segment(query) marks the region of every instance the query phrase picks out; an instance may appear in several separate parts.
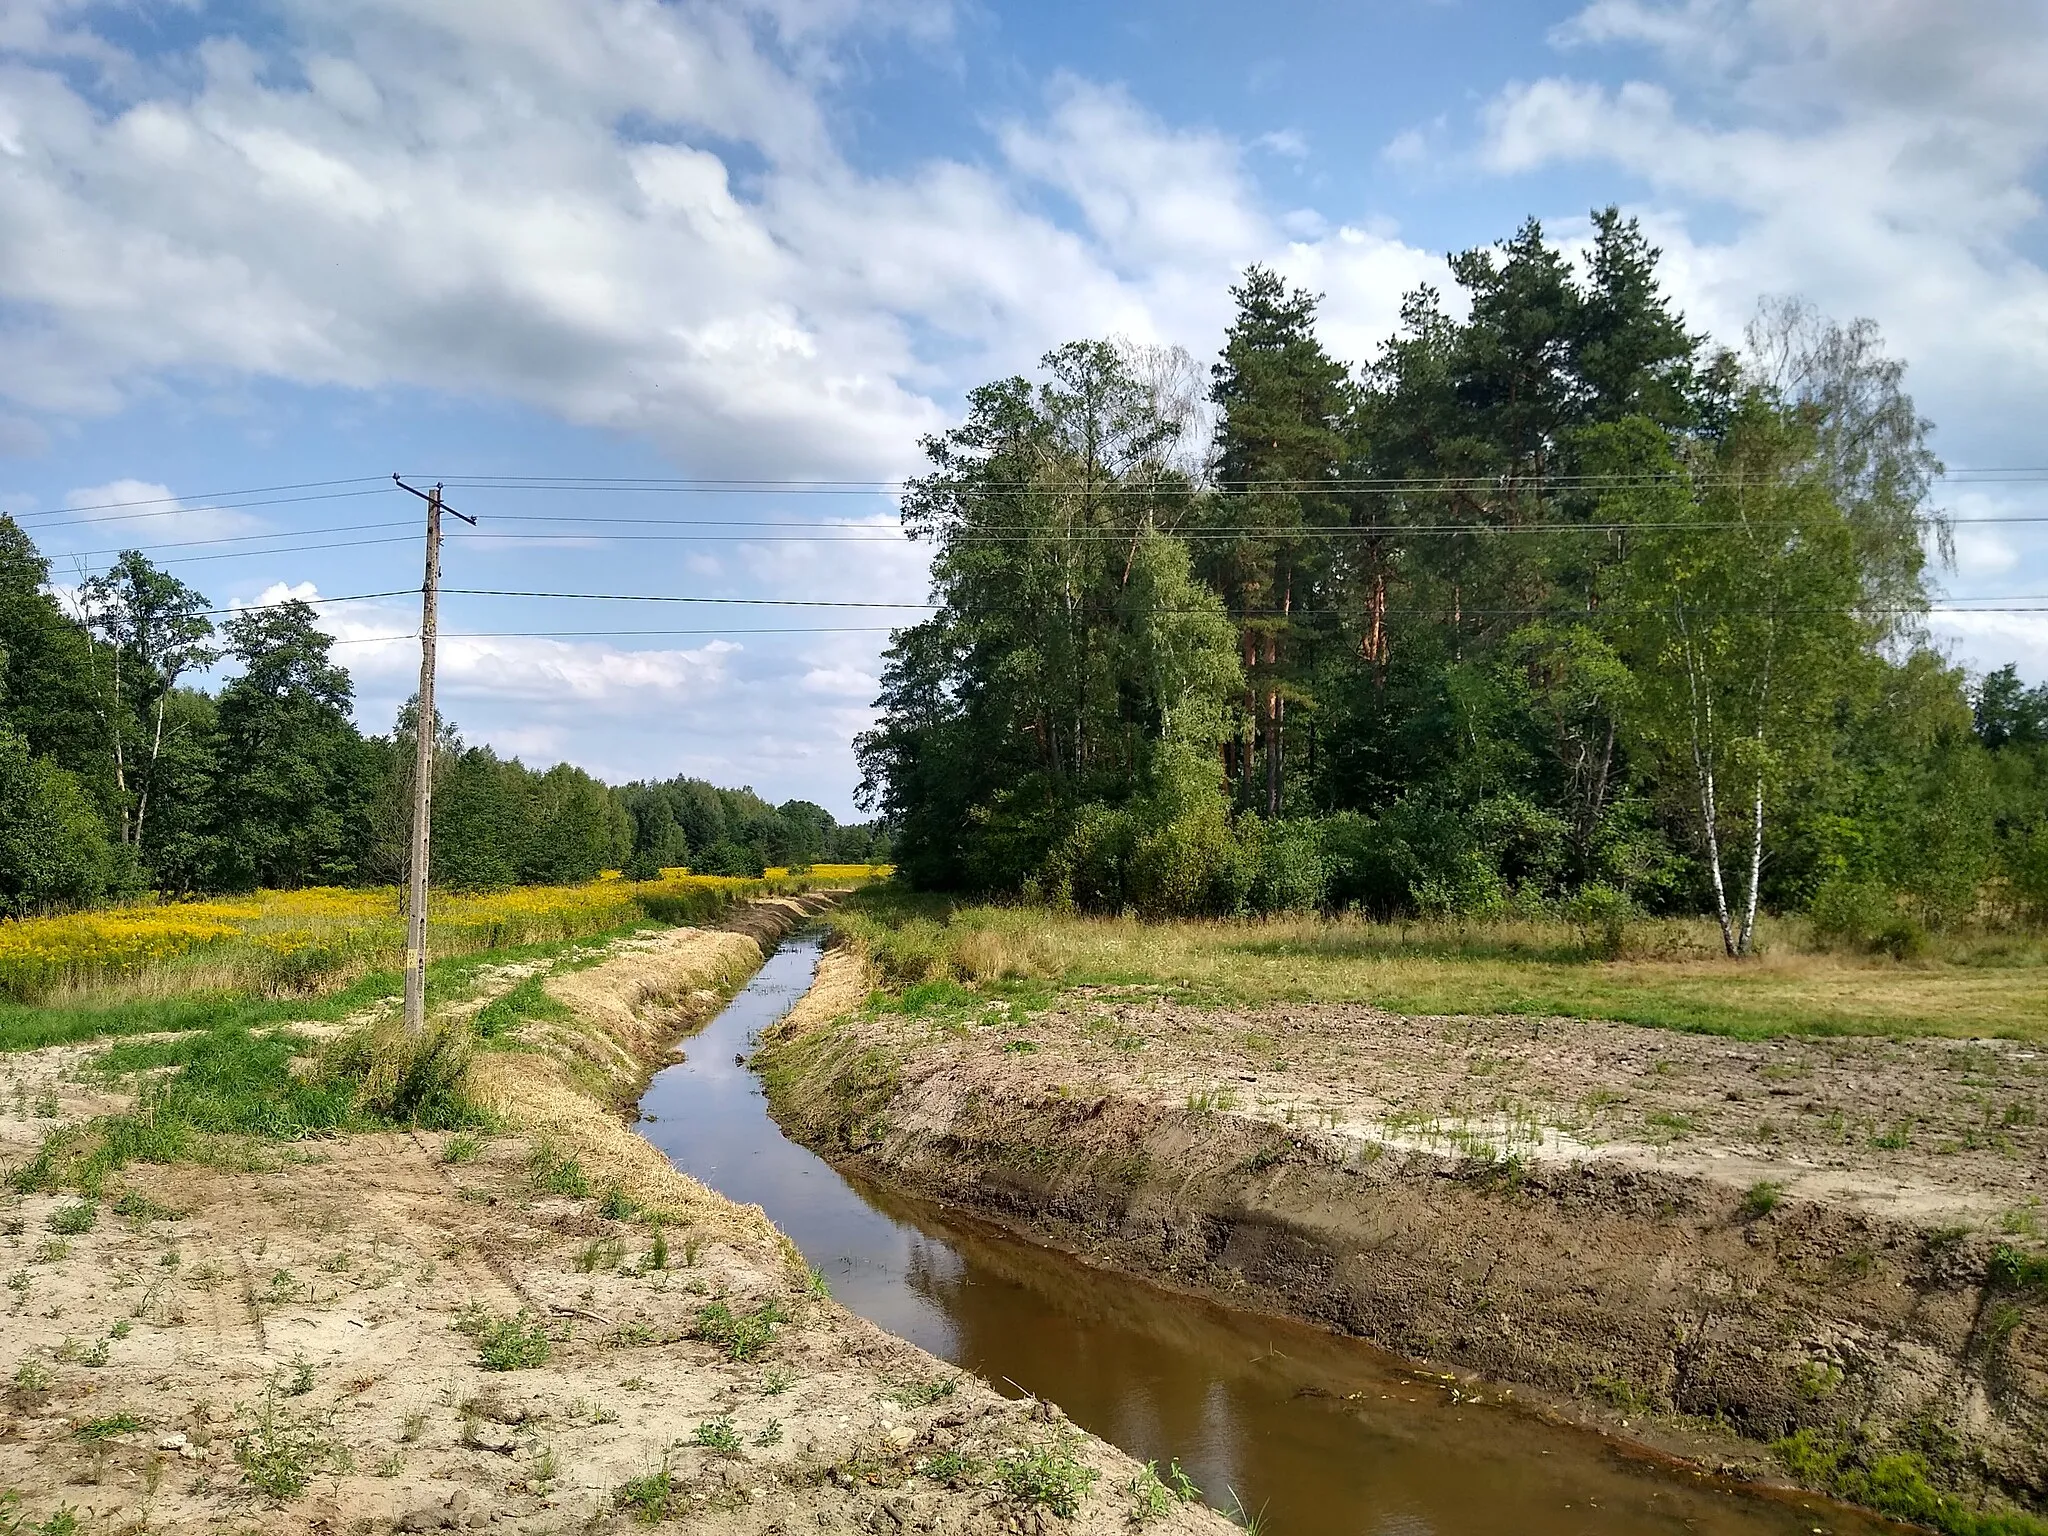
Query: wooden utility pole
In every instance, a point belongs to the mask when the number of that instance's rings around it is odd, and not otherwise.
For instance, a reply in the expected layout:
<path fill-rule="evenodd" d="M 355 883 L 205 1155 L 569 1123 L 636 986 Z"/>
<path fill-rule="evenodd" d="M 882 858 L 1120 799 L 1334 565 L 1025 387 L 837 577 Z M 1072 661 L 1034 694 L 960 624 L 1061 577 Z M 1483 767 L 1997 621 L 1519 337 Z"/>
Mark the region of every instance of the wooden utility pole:
<path fill-rule="evenodd" d="M 434 698 L 441 529 L 441 515 L 445 510 L 474 526 L 477 520 L 444 505 L 440 483 L 423 493 L 393 475 L 395 484 L 426 501 L 425 566 L 421 628 L 421 668 L 418 698 L 406 940 L 404 1002 L 407 1034 L 418 1035 L 424 1031 L 426 1003 L 426 929 L 431 837 L 431 801 L 434 742 L 437 726 Z"/>

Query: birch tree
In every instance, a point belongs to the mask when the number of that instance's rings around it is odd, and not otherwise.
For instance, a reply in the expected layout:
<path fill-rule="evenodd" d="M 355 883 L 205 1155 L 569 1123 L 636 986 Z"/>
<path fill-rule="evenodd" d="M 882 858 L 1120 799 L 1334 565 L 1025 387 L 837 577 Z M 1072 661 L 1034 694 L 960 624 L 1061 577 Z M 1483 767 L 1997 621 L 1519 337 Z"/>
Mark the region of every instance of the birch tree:
<path fill-rule="evenodd" d="M 1853 528 L 1825 480 L 1810 471 L 1811 447 L 1798 421 L 1755 396 L 1744 403 L 1718 451 L 1686 469 L 1648 434 L 1620 430 L 1640 465 L 1662 470 L 1656 479 L 1610 498 L 1609 514 L 1640 525 L 1630 532 L 1615 619 L 1639 686 L 1633 731 L 1671 780 L 1688 784 L 1703 866 L 1727 955 L 1752 954 L 1771 823 L 1785 796 L 1824 766 L 1836 733 L 1844 674 L 1856 666 L 1873 637 L 1855 612 L 1860 587 Z"/>
<path fill-rule="evenodd" d="M 215 629 L 207 615 L 208 601 L 203 595 L 131 550 L 123 553 L 111 570 L 83 581 L 77 592 L 78 611 L 86 636 L 96 712 L 103 728 L 115 790 L 120 842 L 140 855 L 158 766 L 165 746 L 168 701 L 181 676 L 211 665 L 221 653 L 209 643 Z"/>

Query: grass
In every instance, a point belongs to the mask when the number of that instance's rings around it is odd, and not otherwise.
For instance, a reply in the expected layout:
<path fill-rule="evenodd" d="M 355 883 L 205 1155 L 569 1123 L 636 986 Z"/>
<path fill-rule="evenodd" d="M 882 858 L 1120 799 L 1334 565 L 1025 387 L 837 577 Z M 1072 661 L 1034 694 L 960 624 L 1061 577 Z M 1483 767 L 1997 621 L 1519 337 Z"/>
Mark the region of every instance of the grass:
<path fill-rule="evenodd" d="M 1060 1429 L 1043 1445 L 1024 1447 L 999 1456 L 996 1463 L 996 1481 L 1012 1499 L 1029 1507 L 1043 1506 L 1055 1515 L 1070 1520 L 1079 1514 L 1081 1504 L 1100 1473 L 1080 1461 L 1076 1453 L 1078 1438 L 1071 1430 Z"/>
<path fill-rule="evenodd" d="M 1161 988 L 1195 1002 L 1254 1006 L 1275 1002 L 1359 1002 L 1406 1014 L 1508 1014 L 1586 1017 L 1750 1038 L 1784 1034 L 1927 1034 L 2048 1040 L 2048 950 L 2037 940 L 1956 940 L 1925 966 L 1818 950 L 1801 922 L 1777 919 L 1761 926 L 1765 954 L 1742 963 L 1722 959 L 1710 923 L 1675 919 L 1645 924 L 1631 953 L 1612 961 L 1589 957 L 1568 923 L 1525 919 L 1463 924 L 1379 923 L 1352 917 L 1150 923 L 1131 918 L 1084 917 L 1037 908 L 960 905 L 873 885 L 851 895 L 827 920 L 870 950 L 909 1013 L 921 992 L 940 1008 L 960 1006 L 948 993 L 970 982 L 985 995 L 1001 984 Z"/>
<path fill-rule="evenodd" d="M 758 1359 L 773 1340 L 775 1327 L 788 1320 L 782 1309 L 772 1300 L 749 1312 L 736 1313 L 725 1302 L 714 1302 L 698 1309 L 692 1336 L 716 1345 L 735 1363 Z"/>
<path fill-rule="evenodd" d="M 538 1367 L 546 1363 L 551 1354 L 551 1343 L 544 1326 L 524 1309 L 511 1316 L 501 1316 L 473 1302 L 458 1317 L 455 1327 L 470 1337 L 477 1346 L 479 1366 L 488 1371 L 501 1372 Z"/>

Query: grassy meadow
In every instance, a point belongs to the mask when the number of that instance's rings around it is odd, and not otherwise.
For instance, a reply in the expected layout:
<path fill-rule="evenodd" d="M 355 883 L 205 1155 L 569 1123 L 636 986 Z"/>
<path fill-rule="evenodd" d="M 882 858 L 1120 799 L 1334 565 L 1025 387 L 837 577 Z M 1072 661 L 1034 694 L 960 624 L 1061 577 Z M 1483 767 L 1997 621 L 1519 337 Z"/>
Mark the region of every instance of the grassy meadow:
<path fill-rule="evenodd" d="M 1730 962 L 1711 920 L 1661 919 L 1631 924 L 1624 934 L 1590 933 L 1559 919 L 1521 918 L 1445 923 L 1379 923 L 1353 917 L 1159 922 L 1062 914 L 1039 908 L 957 904 L 876 885 L 849 898 L 830 921 L 868 949 L 894 985 L 942 980 L 1034 986 L 1157 986 L 1199 1000 L 1244 1007 L 1289 1002 L 1356 1002 L 1406 1014 L 1560 1014 L 1738 1036 L 1786 1034 L 1931 1034 L 2048 1040 L 2048 941 L 2037 935 L 1991 933 L 1941 939 L 1928 956 L 1909 962 L 1821 947 L 1801 919 L 1764 920 L 1758 957 Z"/>

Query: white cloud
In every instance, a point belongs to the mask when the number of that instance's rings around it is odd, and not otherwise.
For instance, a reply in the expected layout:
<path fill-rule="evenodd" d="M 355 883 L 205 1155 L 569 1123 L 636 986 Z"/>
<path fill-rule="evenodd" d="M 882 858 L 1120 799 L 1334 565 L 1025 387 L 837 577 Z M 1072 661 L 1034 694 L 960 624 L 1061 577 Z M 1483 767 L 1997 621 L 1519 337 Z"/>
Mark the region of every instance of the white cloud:
<path fill-rule="evenodd" d="M 1579 59 L 1595 47 L 1649 47 L 1664 75 L 1609 84 L 1563 75 L 1512 85 L 1487 104 L 1478 163 L 1499 174 L 1518 174 L 1576 160 L 1627 170 L 1651 190 L 1644 219 L 1666 250 L 1671 285 L 1693 317 L 1732 337 L 1760 293 L 1801 291 L 1831 313 L 1874 316 L 1914 369 L 1912 383 L 1958 463 L 2023 437 L 2048 395 L 2048 277 L 2024 249 L 2043 208 L 2028 179 L 2048 148 L 2048 116 L 2039 109 L 2039 81 L 2048 74 L 2048 10 L 2009 0 L 1960 7 L 1924 0 L 1597 0 L 1558 33 Z"/>
<path fill-rule="evenodd" d="M 94 486 L 74 489 L 64 496 L 64 508 L 75 515 L 77 534 L 86 535 L 106 547 L 200 541 L 265 532 L 269 525 L 261 518 L 232 508 L 188 505 L 165 485 L 125 478 Z"/>
<path fill-rule="evenodd" d="M 1951 652 L 1974 670 L 1987 672 L 2011 661 L 2024 679 L 2032 683 L 2048 683 L 2048 614 L 1944 612 L 1931 615 L 1929 623 L 1936 635 L 1948 641 Z"/>
<path fill-rule="evenodd" d="M 1261 148 L 1273 154 L 1295 160 L 1303 160 L 1308 156 L 1309 146 L 1304 135 L 1295 129 L 1280 129 L 1261 134 L 1254 142 Z"/>

